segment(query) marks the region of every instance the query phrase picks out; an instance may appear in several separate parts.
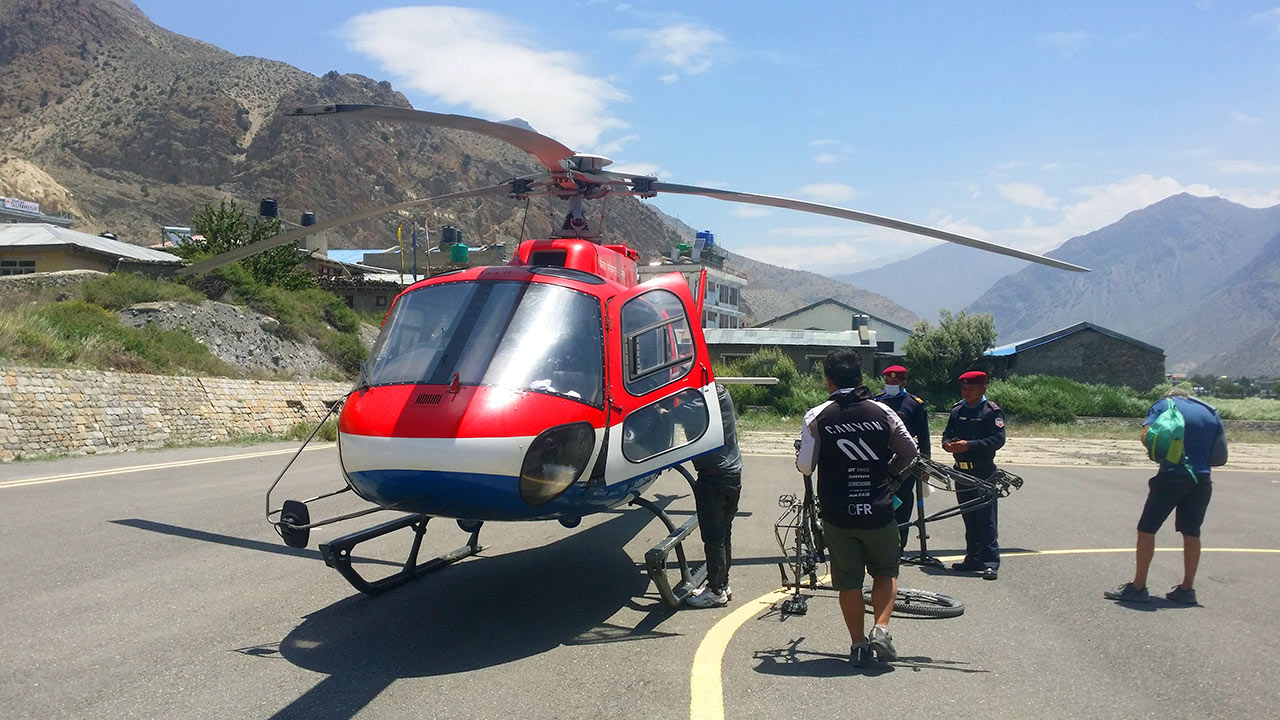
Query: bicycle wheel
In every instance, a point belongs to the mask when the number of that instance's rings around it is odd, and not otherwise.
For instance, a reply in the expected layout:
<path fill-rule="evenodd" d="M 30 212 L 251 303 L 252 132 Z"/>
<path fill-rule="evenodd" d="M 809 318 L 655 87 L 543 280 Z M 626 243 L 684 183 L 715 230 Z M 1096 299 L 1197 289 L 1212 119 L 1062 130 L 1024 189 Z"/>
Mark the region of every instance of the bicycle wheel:
<path fill-rule="evenodd" d="M 899 588 L 894 602 L 894 611 L 901 614 L 936 618 L 948 618 L 960 616 L 965 610 L 962 602 L 952 597 L 928 591 L 908 588 Z M 871 593 L 869 588 L 863 588 L 863 594 L 868 613 L 872 612 L 871 603 Z"/>

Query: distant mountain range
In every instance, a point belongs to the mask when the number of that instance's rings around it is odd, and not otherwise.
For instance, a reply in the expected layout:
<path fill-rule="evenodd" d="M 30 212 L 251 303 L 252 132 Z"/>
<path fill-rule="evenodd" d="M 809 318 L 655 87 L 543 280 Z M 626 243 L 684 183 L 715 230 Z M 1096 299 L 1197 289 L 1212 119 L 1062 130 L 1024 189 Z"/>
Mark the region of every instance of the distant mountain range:
<path fill-rule="evenodd" d="M 1072 239 L 1048 255 L 1092 268 L 1091 273 L 1069 273 L 1031 265 L 1002 279 L 966 308 L 969 312 L 992 313 L 1002 343 L 1027 339 L 1086 320 L 1165 349 L 1168 370 L 1259 377 L 1280 377 L 1280 205 L 1264 209 L 1248 208 L 1220 198 L 1205 198 L 1181 194 L 1130 213 L 1112 225 Z"/>
<path fill-rule="evenodd" d="M 886 296 L 931 322 L 936 322 L 939 309 L 957 310 L 969 305 L 1001 278 L 1029 266 L 1029 262 L 950 243 L 944 243 L 905 259 L 890 263 L 878 268 L 851 273 L 831 276 L 835 280 Z"/>
<path fill-rule="evenodd" d="M 287 118 L 284 113 L 300 105 L 337 102 L 409 106 L 408 100 L 387 82 L 334 71 L 318 77 L 278 61 L 240 56 L 157 27 L 129 0 L 3 0 L 0 4 L 0 193 L 40 202 L 46 212 L 70 212 L 78 218 L 77 230 L 112 231 L 122 240 L 145 245 L 158 240 L 161 225 L 185 225 L 202 205 L 233 197 L 252 215 L 260 197 L 276 197 L 284 220 L 295 220 L 302 210 L 316 211 L 322 220 L 368 208 L 491 184 L 539 170 L 532 157 L 499 141 L 459 131 L 328 118 Z M 775 267 L 736 256 L 730 260 L 750 276 L 751 285 L 742 293 L 753 320 L 763 320 L 829 296 L 910 327 L 918 316 L 888 299 L 818 275 Z M 525 203 L 489 198 L 444 202 L 414 215 L 427 223 L 433 239 L 445 224 L 461 228 L 466 242 L 476 245 L 546 236 L 560 223 L 568 207 L 542 198 Z M 675 227 L 653 206 L 628 196 L 609 201 L 608 236 L 636 248 L 646 258 L 665 253 L 682 238 L 692 238 L 693 229 Z M 395 244 L 396 227 L 409 219 L 388 215 L 324 233 L 331 248 L 382 248 Z M 526 121 L 514 117 L 506 123 L 529 129 Z"/>

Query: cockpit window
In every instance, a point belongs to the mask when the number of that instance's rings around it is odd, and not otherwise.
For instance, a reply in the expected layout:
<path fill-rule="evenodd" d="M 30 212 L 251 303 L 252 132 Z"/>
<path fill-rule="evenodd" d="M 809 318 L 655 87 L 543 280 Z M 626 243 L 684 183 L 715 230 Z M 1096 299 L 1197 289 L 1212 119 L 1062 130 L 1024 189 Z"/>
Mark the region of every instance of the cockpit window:
<path fill-rule="evenodd" d="M 688 374 L 693 364 L 695 348 L 684 306 L 676 295 L 666 290 L 652 290 L 627 301 L 622 307 L 621 316 L 626 374 L 624 384 L 630 394 L 639 396 L 676 381 Z"/>
<path fill-rule="evenodd" d="M 365 380 L 368 385 L 405 384 L 451 384 L 456 376 L 461 385 L 484 385 L 536 391 L 566 397 L 596 406 L 602 405 L 603 340 L 599 301 L 591 296 L 559 286 L 511 282 L 455 282 L 421 288 L 399 297 L 372 351 Z"/>

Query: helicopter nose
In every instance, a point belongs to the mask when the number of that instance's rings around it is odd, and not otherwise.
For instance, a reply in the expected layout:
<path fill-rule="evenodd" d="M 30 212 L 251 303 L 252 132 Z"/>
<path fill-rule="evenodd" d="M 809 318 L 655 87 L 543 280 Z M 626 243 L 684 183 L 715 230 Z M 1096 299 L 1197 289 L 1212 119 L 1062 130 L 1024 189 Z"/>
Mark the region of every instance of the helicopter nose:
<path fill-rule="evenodd" d="M 604 409 L 534 392 L 515 393 L 491 388 L 463 387 L 450 397 L 447 387 L 400 386 L 373 388 L 350 396 L 339 419 L 339 456 L 348 481 L 361 497 L 387 508 L 448 517 L 476 519 L 525 519 L 559 512 L 551 501 L 586 476 L 585 470 L 603 441 Z M 423 397 L 443 396 L 436 402 L 418 402 Z"/>

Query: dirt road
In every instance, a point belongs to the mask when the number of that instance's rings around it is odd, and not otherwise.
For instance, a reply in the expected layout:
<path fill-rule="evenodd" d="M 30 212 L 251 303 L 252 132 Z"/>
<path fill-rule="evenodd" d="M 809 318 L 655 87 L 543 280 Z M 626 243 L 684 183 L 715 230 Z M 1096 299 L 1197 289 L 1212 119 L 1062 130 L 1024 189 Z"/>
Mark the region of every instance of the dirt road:
<path fill-rule="evenodd" d="M 1100 439 L 1077 439 L 1010 437 L 998 456 L 999 464 L 1015 464 L 1132 467 L 1155 467 L 1147 458 L 1136 438 L 1132 441 Z M 1229 448 L 1230 459 L 1226 467 L 1235 470 L 1280 471 L 1280 444 L 1233 444 Z M 741 433 L 743 452 L 755 454 L 783 455 L 793 453 L 794 433 L 750 431 Z M 936 435 L 933 439 L 935 449 L 941 442 Z"/>

